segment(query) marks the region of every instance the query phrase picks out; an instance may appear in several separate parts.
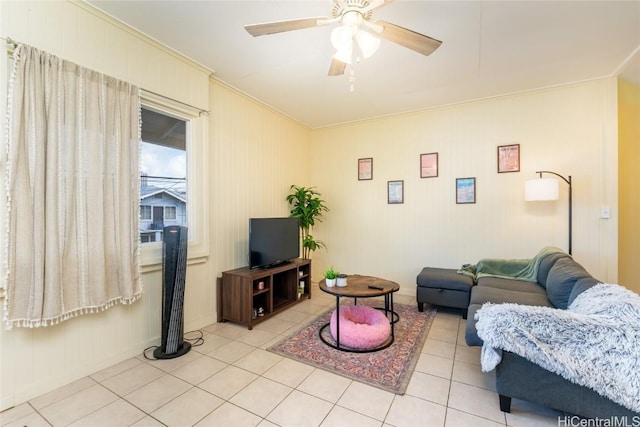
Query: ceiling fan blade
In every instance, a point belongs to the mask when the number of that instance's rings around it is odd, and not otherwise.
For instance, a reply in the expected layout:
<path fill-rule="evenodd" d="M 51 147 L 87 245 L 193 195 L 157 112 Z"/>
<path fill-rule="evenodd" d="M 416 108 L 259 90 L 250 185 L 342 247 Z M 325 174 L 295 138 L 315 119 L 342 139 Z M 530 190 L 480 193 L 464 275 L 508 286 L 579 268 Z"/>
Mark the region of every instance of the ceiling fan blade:
<path fill-rule="evenodd" d="M 371 0 L 367 6 L 363 8 L 361 12 L 364 14 L 368 13 L 368 12 L 386 5 L 393 2 L 395 0 Z"/>
<path fill-rule="evenodd" d="M 280 21 L 258 24 L 246 25 L 244 28 L 254 37 L 302 29 L 315 27 L 319 25 L 318 21 L 325 21 L 327 17 L 316 17 L 312 18 L 308 18 L 292 20 Z"/>
<path fill-rule="evenodd" d="M 330 76 L 336 76 L 343 75 L 345 71 L 346 65 L 346 63 L 340 61 L 334 58 L 333 58 L 331 63 L 330 66 L 328 74 Z"/>
<path fill-rule="evenodd" d="M 378 21 L 374 23 L 384 28 L 381 34 L 375 34 L 380 37 L 403 46 L 424 55 L 429 55 L 439 47 L 442 43 L 441 41 L 402 27 L 383 21 Z"/>

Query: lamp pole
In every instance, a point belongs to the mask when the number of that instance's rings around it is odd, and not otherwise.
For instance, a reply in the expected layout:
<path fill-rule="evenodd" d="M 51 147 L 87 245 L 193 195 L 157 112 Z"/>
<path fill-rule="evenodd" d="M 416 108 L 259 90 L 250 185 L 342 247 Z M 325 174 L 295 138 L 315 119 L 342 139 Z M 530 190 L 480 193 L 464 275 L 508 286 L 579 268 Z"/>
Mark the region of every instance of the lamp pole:
<path fill-rule="evenodd" d="M 541 179 L 543 173 L 547 173 L 555 175 L 565 181 L 569 185 L 568 200 L 569 205 L 568 208 L 568 229 L 569 233 L 568 250 L 569 255 L 573 254 L 572 253 L 572 179 L 570 175 L 566 178 L 560 174 L 550 171 L 536 171 Z"/>

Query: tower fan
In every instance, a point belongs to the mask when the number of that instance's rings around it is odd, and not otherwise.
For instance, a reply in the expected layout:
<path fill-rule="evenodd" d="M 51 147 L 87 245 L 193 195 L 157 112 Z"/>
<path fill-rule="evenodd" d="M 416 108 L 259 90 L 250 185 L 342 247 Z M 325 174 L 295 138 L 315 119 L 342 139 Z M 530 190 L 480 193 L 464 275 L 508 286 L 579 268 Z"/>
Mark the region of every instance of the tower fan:
<path fill-rule="evenodd" d="M 187 227 L 181 226 L 168 226 L 163 228 L 163 281 L 162 312 L 162 335 L 161 346 L 154 350 L 154 356 L 158 359 L 172 359 L 183 355 L 190 351 L 192 345 L 184 340 L 184 312 L 183 307 L 184 301 L 187 249 Z"/>

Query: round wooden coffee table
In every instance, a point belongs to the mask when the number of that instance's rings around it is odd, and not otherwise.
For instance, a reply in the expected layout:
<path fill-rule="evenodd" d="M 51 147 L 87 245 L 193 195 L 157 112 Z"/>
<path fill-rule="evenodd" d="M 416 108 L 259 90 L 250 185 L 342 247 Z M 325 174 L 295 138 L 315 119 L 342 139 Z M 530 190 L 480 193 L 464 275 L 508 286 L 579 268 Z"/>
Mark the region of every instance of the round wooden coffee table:
<path fill-rule="evenodd" d="M 399 286 L 397 283 L 384 279 L 369 276 L 353 275 L 347 276 L 347 286 L 341 287 L 337 286 L 327 287 L 324 279 L 319 282 L 319 289 L 336 297 L 336 335 L 335 343 L 331 342 L 323 336 L 323 332 L 330 327 L 330 322 L 322 326 L 319 331 L 319 338 L 327 345 L 338 350 L 361 353 L 378 351 L 388 347 L 394 342 L 394 325 L 399 319 L 399 315 L 393 310 L 393 294 L 399 290 Z M 340 344 L 340 318 L 339 314 L 340 306 L 340 298 L 353 298 L 356 306 L 358 298 L 364 298 L 379 297 L 384 295 L 384 307 L 376 309 L 384 311 L 385 316 L 389 318 L 391 329 L 391 333 L 389 339 L 379 346 L 369 349 L 357 349 L 345 347 Z"/>

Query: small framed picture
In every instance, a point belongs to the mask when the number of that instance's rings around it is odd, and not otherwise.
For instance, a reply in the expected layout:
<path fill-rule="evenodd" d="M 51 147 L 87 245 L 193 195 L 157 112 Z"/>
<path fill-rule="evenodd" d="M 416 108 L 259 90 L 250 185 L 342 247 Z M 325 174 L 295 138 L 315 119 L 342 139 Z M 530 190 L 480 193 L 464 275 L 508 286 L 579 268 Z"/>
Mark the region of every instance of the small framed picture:
<path fill-rule="evenodd" d="M 497 159 L 498 169 L 498 173 L 519 172 L 520 170 L 520 144 L 514 144 L 510 145 L 498 146 Z"/>
<path fill-rule="evenodd" d="M 372 180 L 372 176 L 373 160 L 372 158 L 362 158 L 358 160 L 358 180 Z"/>
<path fill-rule="evenodd" d="M 471 204 L 476 202 L 476 177 L 471 177 L 469 178 L 456 178 L 456 204 Z"/>
<path fill-rule="evenodd" d="M 388 181 L 388 204 L 402 204 L 404 197 L 403 189 L 404 181 L 402 180 L 397 180 L 393 181 Z"/>
<path fill-rule="evenodd" d="M 423 178 L 438 177 L 438 153 L 429 153 L 425 154 L 420 154 L 420 177 Z"/>

